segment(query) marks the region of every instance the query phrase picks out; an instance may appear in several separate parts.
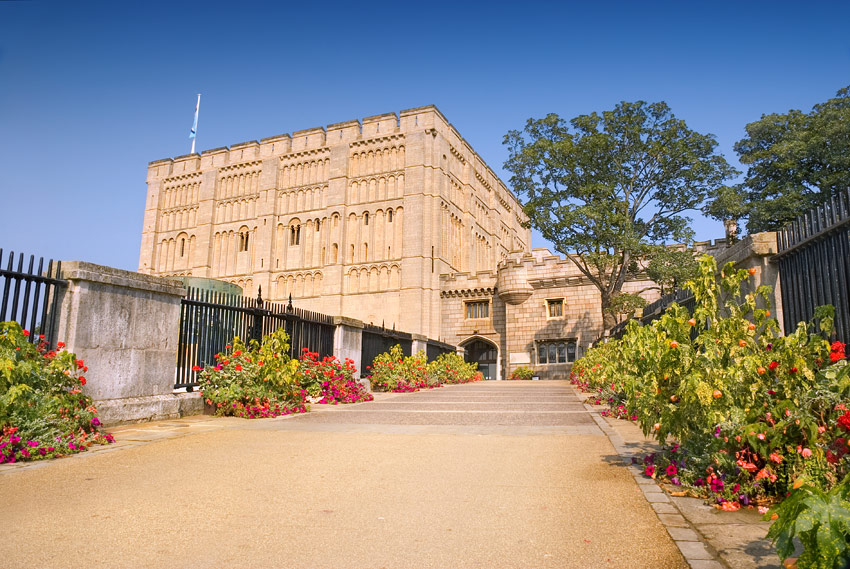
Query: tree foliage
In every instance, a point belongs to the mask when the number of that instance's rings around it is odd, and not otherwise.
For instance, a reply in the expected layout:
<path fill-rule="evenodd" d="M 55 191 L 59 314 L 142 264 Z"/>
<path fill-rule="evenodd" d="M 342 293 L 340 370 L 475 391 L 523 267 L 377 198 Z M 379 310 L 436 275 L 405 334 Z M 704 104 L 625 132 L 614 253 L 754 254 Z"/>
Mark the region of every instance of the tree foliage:
<path fill-rule="evenodd" d="M 751 233 L 778 229 L 805 211 L 822 203 L 839 191 L 850 187 L 850 86 L 837 91 L 836 97 L 816 106 L 808 114 L 794 109 L 785 114 L 768 114 L 746 126 L 747 137 L 736 143 L 735 148 L 742 163 L 748 166 L 745 183 L 749 214 L 748 229 Z"/>
<path fill-rule="evenodd" d="M 618 297 L 627 278 L 641 272 L 641 265 L 655 254 L 665 241 L 687 242 L 693 237 L 686 211 L 698 208 L 735 172 L 715 150 L 717 144 L 713 136 L 695 132 L 673 114 L 667 103 L 621 102 L 613 110 L 575 117 L 568 122 L 553 113 L 542 119 L 529 119 L 523 131 L 510 131 L 503 140 L 510 150 L 505 168 L 512 173 L 511 184 L 524 199 L 524 210 L 531 226 L 537 229 L 599 289 L 606 329 L 614 325 Z"/>

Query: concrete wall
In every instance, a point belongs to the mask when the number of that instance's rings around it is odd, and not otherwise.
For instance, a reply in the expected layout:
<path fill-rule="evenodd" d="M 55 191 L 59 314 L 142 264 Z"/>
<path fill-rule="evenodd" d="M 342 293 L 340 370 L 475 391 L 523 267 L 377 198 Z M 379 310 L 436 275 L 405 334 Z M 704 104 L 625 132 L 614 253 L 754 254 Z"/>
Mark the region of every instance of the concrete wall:
<path fill-rule="evenodd" d="M 202 408 L 199 394 L 174 394 L 180 300 L 186 292 L 180 284 L 166 279 L 78 261 L 63 262 L 63 275 L 69 282 L 60 300 L 57 337 L 89 367 L 85 392 L 94 399 L 101 419 L 106 425 L 199 413 Z"/>

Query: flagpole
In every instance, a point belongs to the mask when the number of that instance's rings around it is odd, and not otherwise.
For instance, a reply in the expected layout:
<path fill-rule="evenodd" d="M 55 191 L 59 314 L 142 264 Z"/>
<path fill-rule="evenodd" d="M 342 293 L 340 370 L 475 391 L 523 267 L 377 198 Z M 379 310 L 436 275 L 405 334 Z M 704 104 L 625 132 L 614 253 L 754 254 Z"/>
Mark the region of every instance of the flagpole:
<path fill-rule="evenodd" d="M 198 119 L 200 100 L 201 94 L 198 94 L 197 97 L 196 107 L 194 116 L 194 120 L 192 128 L 190 132 L 190 137 L 192 140 L 192 144 L 190 154 L 195 154 L 195 145 Z"/>

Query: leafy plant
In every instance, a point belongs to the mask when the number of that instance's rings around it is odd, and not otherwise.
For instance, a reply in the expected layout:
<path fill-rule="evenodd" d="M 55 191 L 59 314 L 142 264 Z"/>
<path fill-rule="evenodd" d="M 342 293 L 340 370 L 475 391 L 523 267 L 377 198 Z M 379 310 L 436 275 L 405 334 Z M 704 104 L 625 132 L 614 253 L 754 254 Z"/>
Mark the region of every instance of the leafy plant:
<path fill-rule="evenodd" d="M 768 532 L 768 537 L 775 542 L 778 553 L 783 560 L 789 557 L 795 552 L 794 538 L 799 539 L 804 549 L 797 562 L 799 569 L 844 569 L 850 566 L 850 475 L 828 492 L 809 484 L 802 483 L 793 490 L 788 498 L 764 517 L 776 520 Z"/>
<path fill-rule="evenodd" d="M 520 366 L 514 370 L 511 374 L 509 378 L 511 380 L 530 380 L 534 373 L 532 369 L 526 366 Z"/>
<path fill-rule="evenodd" d="M 28 340 L 30 333 L 15 322 L 1 322 L 0 327 L 0 463 L 55 457 L 83 451 L 93 444 L 102 444 L 114 441 L 113 435 L 101 433 L 99 429 L 101 423 L 91 399 L 82 392 L 87 380 L 83 374 L 89 370 L 84 361 L 64 349 L 64 344 L 58 343 L 58 352 L 49 349 L 42 335 L 35 345 Z"/>
<path fill-rule="evenodd" d="M 428 363 L 427 370 L 431 384 L 454 384 L 465 383 L 479 380 L 481 376 L 477 369 L 477 363 L 466 363 L 461 355 L 453 352 L 440 354 L 435 360 Z"/>
<path fill-rule="evenodd" d="M 207 367 L 199 375 L 199 386 L 206 403 L 214 408 L 216 415 L 230 415 L 247 418 L 273 417 L 281 415 L 306 411 L 305 400 L 306 393 L 300 386 L 297 373 L 298 361 L 288 358 L 288 336 L 283 328 L 265 337 L 260 344 L 253 340 L 248 346 L 236 336 L 224 352 L 215 355 L 216 365 Z"/>
<path fill-rule="evenodd" d="M 477 364 L 466 363 L 459 354 L 443 354 L 429 364 L 423 351 L 408 357 L 404 356 L 400 345 L 395 345 L 389 351 L 376 357 L 370 369 L 371 373 L 370 379 L 373 389 L 381 391 L 406 392 L 435 388 L 445 383 L 460 383 L 483 380 L 483 376 L 477 370 Z"/>
<path fill-rule="evenodd" d="M 299 373 L 303 388 L 321 404 L 328 404 L 351 403 L 373 400 L 373 396 L 358 382 L 353 378 L 356 371 L 353 361 L 347 358 L 341 363 L 335 356 L 328 356 L 319 361 L 318 353 L 312 352 L 304 347 L 299 364 Z"/>

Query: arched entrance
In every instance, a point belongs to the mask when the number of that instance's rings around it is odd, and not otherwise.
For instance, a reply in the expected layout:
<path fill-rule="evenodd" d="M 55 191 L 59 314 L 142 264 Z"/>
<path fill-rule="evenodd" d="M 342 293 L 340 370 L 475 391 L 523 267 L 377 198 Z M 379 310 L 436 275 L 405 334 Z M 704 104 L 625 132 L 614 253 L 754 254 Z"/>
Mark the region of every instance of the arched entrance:
<path fill-rule="evenodd" d="M 498 379 L 498 356 L 497 347 L 490 342 L 479 338 L 475 338 L 463 345 L 464 349 L 464 361 L 478 364 L 478 370 L 481 371 L 485 380 Z"/>

